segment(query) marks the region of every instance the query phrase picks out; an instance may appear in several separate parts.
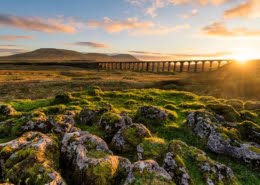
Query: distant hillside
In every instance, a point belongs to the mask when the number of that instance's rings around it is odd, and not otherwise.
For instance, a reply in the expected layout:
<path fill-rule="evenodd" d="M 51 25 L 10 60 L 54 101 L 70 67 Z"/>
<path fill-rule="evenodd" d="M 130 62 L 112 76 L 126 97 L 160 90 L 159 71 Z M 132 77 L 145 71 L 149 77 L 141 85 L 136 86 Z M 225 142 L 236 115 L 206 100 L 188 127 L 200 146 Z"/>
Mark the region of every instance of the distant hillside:
<path fill-rule="evenodd" d="M 77 61 L 93 61 L 100 62 L 100 61 L 104 62 L 109 61 L 107 62 L 114 61 L 139 61 L 138 59 L 131 55 L 126 54 L 122 54 L 110 56 L 105 54 L 95 53 L 90 53 L 84 54 L 76 51 L 60 49 L 48 48 L 41 48 L 43 49 L 39 49 L 30 52 L 12 55 L 13 56 L 0 57 L 0 61 L 27 62 L 25 61 L 34 62 L 56 62 Z"/>

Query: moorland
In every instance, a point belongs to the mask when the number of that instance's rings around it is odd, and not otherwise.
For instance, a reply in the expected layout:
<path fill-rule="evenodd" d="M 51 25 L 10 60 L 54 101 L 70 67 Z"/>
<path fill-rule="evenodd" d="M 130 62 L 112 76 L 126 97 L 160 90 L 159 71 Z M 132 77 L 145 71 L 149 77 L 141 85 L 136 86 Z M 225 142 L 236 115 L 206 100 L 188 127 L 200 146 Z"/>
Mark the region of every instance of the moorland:
<path fill-rule="evenodd" d="M 224 66 L 219 70 L 201 73 L 154 73 L 131 71 L 110 71 L 62 66 L 25 66 L 13 64 L 10 59 L 8 64 L 0 64 L 0 156 L 1 160 L 0 177 L 0 182 L 12 184 L 120 184 L 161 184 L 228 185 L 256 185 L 260 183 L 260 149 L 259 145 L 260 127 L 260 64 L 254 61 L 243 64 L 233 63 Z"/>

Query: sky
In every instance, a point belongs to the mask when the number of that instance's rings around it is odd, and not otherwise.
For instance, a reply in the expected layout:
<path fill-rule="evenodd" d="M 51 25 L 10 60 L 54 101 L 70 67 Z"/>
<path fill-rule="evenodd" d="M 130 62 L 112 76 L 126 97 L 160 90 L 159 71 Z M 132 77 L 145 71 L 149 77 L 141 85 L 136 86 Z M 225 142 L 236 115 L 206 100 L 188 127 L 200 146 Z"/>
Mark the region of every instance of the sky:
<path fill-rule="evenodd" d="M 8 55 L 35 50 L 41 48 L 56 48 L 74 50 L 86 53 L 127 53 L 132 54 L 144 60 L 168 60 L 192 58 L 260 58 L 260 0 L 73 0 L 1 0 L 0 9 L 0 56 Z"/>

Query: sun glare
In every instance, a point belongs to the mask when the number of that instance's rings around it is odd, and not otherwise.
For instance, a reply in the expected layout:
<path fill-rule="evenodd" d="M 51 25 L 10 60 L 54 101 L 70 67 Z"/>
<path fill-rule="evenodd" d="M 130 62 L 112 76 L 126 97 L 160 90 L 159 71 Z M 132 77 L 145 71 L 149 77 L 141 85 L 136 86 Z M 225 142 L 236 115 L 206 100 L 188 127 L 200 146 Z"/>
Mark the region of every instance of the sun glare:
<path fill-rule="evenodd" d="M 233 58 L 238 62 L 242 64 L 243 64 L 251 60 L 259 58 L 259 53 L 255 52 L 255 51 L 247 49 L 243 49 L 243 50 L 238 51 L 233 54 Z"/>

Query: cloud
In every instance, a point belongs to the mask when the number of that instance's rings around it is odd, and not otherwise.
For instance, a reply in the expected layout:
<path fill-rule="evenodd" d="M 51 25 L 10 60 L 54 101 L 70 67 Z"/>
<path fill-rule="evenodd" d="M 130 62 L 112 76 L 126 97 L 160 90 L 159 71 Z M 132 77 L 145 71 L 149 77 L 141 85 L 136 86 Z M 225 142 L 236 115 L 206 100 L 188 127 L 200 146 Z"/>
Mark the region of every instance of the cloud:
<path fill-rule="evenodd" d="M 260 28 L 259 30 L 255 29 L 249 29 L 244 27 L 232 28 L 228 28 L 225 24 L 224 22 L 215 22 L 203 28 L 202 30 L 204 34 L 212 36 L 232 37 L 245 37 L 260 36 Z"/>
<path fill-rule="evenodd" d="M 128 0 L 126 1 L 133 5 L 136 5 L 140 6 L 142 4 L 149 4 L 144 13 L 153 17 L 157 16 L 157 12 L 156 14 L 157 9 L 166 7 L 167 6 L 172 5 L 176 6 L 181 5 L 189 5 L 193 4 L 202 6 L 211 5 L 217 6 L 230 2 L 235 0 Z"/>
<path fill-rule="evenodd" d="M 0 45 L 0 56 L 4 56 L 16 54 L 25 52 L 29 51 L 27 49 L 14 45 Z"/>
<path fill-rule="evenodd" d="M 189 18 L 197 15 L 198 14 L 198 10 L 196 9 L 191 10 L 193 11 L 183 14 L 181 14 L 180 17 L 184 19 L 188 19 Z"/>
<path fill-rule="evenodd" d="M 260 1 L 258 0 L 248 0 L 232 8 L 225 11 L 224 16 L 224 17 L 228 19 L 235 18 L 243 17 L 250 18 L 256 18 L 260 17 Z"/>
<path fill-rule="evenodd" d="M 75 45 L 82 46 L 86 46 L 94 48 L 110 48 L 110 46 L 108 44 L 95 42 L 77 42 L 73 44 Z"/>
<path fill-rule="evenodd" d="M 90 28 L 94 28 L 94 29 L 102 27 L 101 28 L 110 33 L 123 32 L 121 31 L 136 29 L 152 27 L 154 26 L 154 23 L 153 23 L 149 21 L 140 21 L 136 18 L 128 18 L 125 20 L 114 20 L 108 17 L 104 17 L 103 20 L 99 21 L 94 20 L 90 21 L 88 21 L 87 26 Z"/>
<path fill-rule="evenodd" d="M 101 28 L 105 30 L 106 32 L 111 33 L 118 33 L 123 31 L 127 31 L 130 35 L 134 36 L 141 35 L 160 35 L 167 34 L 171 32 L 177 31 L 190 28 L 190 25 L 186 24 L 174 26 L 175 27 L 163 26 L 154 23 L 150 21 L 140 21 L 139 19 L 135 18 L 128 18 L 124 20 L 114 20 L 108 17 L 106 17 L 102 19 L 104 20 L 99 21 L 95 20 L 89 21 L 87 24 L 88 27 L 94 29 Z"/>
<path fill-rule="evenodd" d="M 59 32 L 68 33 L 74 33 L 76 32 L 75 23 L 71 19 L 69 20 L 65 20 L 61 18 L 47 19 L 46 19 L 39 17 L 22 17 L 11 15 L 0 14 L 0 27 L 11 27 L 19 29 L 34 31 L 44 32 L 49 33 Z"/>
<path fill-rule="evenodd" d="M 6 41 L 10 41 L 23 40 L 29 40 L 35 38 L 33 36 L 19 35 L 0 35 L 0 40 Z"/>

